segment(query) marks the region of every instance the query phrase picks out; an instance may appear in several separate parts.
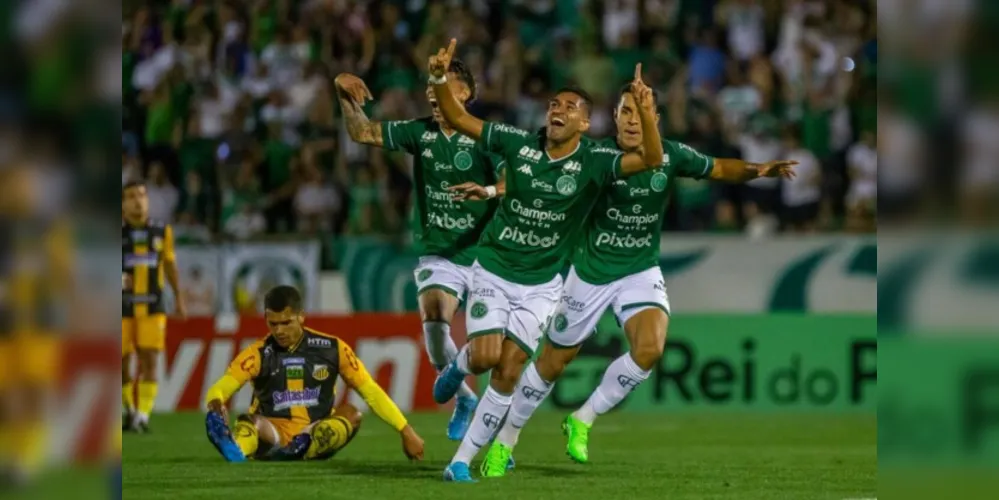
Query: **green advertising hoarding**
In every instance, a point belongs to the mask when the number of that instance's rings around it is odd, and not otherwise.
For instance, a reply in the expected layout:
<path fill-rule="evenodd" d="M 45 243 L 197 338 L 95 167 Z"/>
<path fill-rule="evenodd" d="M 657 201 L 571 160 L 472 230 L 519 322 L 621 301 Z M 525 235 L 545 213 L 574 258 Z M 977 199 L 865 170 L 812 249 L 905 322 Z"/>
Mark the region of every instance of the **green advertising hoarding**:
<path fill-rule="evenodd" d="M 738 410 L 824 412 L 874 412 L 877 408 L 877 352 L 876 317 L 867 315 L 678 315 L 672 318 L 665 355 L 647 381 L 637 387 L 619 408 L 629 411 L 669 411 Z M 568 367 L 545 403 L 549 408 L 564 411 L 573 410 L 582 404 L 599 382 L 605 369 L 612 360 L 628 351 L 628 341 L 612 315 L 605 315 L 595 335 L 584 344 L 577 359 Z"/>

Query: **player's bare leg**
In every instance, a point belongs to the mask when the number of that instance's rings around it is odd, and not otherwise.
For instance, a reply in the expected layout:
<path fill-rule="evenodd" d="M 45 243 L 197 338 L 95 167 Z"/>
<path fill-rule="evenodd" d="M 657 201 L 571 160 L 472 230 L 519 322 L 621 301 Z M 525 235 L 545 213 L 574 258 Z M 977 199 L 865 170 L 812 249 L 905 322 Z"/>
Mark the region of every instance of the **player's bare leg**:
<path fill-rule="evenodd" d="M 134 429 L 140 432 L 149 432 L 149 416 L 154 406 L 158 388 L 157 371 L 159 359 L 159 350 L 140 348 L 138 352 L 139 360 L 139 374 L 137 410 L 134 416 L 132 425 Z"/>
<path fill-rule="evenodd" d="M 506 337 L 501 344 L 499 364 L 492 370 L 490 383 L 476 409 L 469 429 L 451 462 L 452 465 L 457 463 L 468 465 L 480 449 L 493 439 L 508 411 L 513 398 L 512 394 L 522 371 L 529 358 L 528 353 L 517 343 Z M 502 461 L 496 467 L 508 468 L 510 453 L 502 457 L 494 459 Z M 488 465 L 484 462 L 483 469 Z"/>
<path fill-rule="evenodd" d="M 436 288 L 426 290 L 419 295 L 419 302 L 426 350 L 431 363 L 440 374 L 458 355 L 458 349 L 451 335 L 450 325 L 459 305 L 458 298 L 442 289 Z M 461 440 L 466 433 L 471 415 L 477 403 L 476 393 L 463 381 L 458 389 L 454 411 L 448 425 L 447 433 L 449 440 Z"/>
<path fill-rule="evenodd" d="M 615 360 L 608 366 L 599 385 L 586 402 L 563 422 L 563 429 L 568 439 L 566 451 L 570 458 L 581 463 L 588 462 L 588 432 L 597 417 L 608 412 L 620 403 L 636 387 L 650 376 L 651 371 L 660 360 L 664 351 L 669 320 L 666 312 L 658 308 L 650 307 L 640 312 L 625 322 L 625 332 L 631 346 L 631 350 Z"/>

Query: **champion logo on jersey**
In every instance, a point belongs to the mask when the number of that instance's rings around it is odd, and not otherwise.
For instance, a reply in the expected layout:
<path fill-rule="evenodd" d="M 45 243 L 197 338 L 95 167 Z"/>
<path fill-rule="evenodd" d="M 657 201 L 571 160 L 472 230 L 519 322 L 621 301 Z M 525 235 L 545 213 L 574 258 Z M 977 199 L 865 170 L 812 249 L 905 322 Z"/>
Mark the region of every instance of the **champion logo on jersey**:
<path fill-rule="evenodd" d="M 424 149 L 422 155 L 424 157 L 430 159 L 434 158 L 433 154 L 432 153 L 429 149 Z"/>
<path fill-rule="evenodd" d="M 523 146 L 519 151 L 518 154 L 520 157 L 528 160 L 534 162 L 540 161 L 543 154 L 542 152 L 534 149 L 527 146 Z"/>
<path fill-rule="evenodd" d="M 458 140 L 458 144 L 471 145 L 472 145 L 476 142 L 471 138 L 463 135 L 460 135 Z"/>
<path fill-rule="evenodd" d="M 530 166 L 525 164 L 517 168 L 517 171 L 525 175 L 532 176 L 533 178 L 533 172 Z"/>

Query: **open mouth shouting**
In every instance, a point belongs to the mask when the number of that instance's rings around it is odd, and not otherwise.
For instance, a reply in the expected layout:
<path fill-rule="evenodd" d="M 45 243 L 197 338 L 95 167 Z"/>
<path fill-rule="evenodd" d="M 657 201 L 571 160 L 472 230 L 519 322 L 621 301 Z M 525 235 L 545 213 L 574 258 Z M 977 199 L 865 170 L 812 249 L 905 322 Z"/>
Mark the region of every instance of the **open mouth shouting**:
<path fill-rule="evenodd" d="M 566 121 L 563 117 L 559 116 L 552 116 L 549 121 L 549 127 L 554 130 L 561 130 L 566 126 Z"/>

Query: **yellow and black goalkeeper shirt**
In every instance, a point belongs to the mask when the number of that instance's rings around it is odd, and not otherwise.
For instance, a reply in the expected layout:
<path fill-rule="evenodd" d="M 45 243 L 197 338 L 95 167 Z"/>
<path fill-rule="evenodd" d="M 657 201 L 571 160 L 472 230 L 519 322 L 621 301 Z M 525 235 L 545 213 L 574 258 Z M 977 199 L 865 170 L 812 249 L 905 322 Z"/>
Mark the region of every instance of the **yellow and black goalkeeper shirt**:
<path fill-rule="evenodd" d="M 122 273 L 130 278 L 131 289 L 122 291 L 122 317 L 144 317 L 148 315 L 165 313 L 163 296 L 165 283 L 164 264 L 175 261 L 175 254 L 172 229 L 168 224 L 148 220 L 144 225 L 135 226 L 122 222 Z"/>

